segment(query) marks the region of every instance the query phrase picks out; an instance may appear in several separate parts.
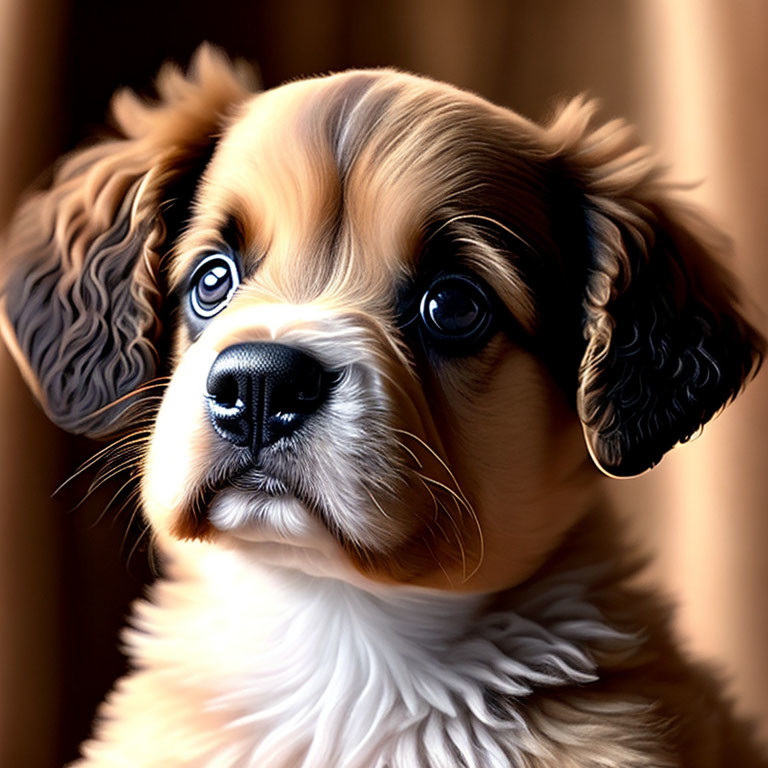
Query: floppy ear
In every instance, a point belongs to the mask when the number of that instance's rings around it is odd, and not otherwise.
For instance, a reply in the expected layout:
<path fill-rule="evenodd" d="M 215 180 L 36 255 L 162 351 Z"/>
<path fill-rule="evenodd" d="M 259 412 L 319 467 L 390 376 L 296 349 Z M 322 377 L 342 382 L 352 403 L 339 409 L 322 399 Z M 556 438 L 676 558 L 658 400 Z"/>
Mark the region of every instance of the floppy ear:
<path fill-rule="evenodd" d="M 103 435 L 118 429 L 131 393 L 155 375 L 157 365 L 156 344 L 161 331 L 163 293 L 161 263 L 170 228 L 181 224 L 180 199 L 189 202 L 193 188 L 232 109 L 248 95 L 251 76 L 244 68 L 235 68 L 224 56 L 208 46 L 198 48 L 186 77 L 173 65 L 165 65 L 157 79 L 158 103 L 146 103 L 129 91 L 118 92 L 111 105 L 119 136 L 74 153 L 61 164 L 49 189 L 32 195 L 19 209 L 6 236 L 2 300 L 4 337 L 30 386 L 53 422 L 72 432 Z"/>
<path fill-rule="evenodd" d="M 548 137 L 583 194 L 588 245 L 583 311 L 586 346 L 579 372 L 578 408 L 593 459 L 608 475 L 633 476 L 653 467 L 671 447 L 690 438 L 740 391 L 745 382 L 758 369 L 765 342 L 740 314 L 732 278 L 713 256 L 725 240 L 700 218 L 672 197 L 672 189 L 645 147 L 637 145 L 630 127 L 618 120 L 592 131 L 588 128 L 596 106 L 576 99 L 563 109 L 548 130 Z"/>

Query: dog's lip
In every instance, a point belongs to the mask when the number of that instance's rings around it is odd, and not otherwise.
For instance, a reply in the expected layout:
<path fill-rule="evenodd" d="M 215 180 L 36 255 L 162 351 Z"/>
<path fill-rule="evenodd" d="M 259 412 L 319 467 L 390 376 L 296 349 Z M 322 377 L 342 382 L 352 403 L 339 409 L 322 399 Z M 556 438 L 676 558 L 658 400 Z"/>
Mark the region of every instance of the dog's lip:
<path fill-rule="evenodd" d="M 262 462 L 255 462 L 249 458 L 246 462 L 244 454 L 239 454 L 240 461 L 235 460 L 228 466 L 211 467 L 209 475 L 192 490 L 175 527 L 175 534 L 182 538 L 205 538 L 211 535 L 215 526 L 210 513 L 219 496 L 233 491 L 240 494 L 250 494 L 273 499 L 284 498 L 292 498 L 297 501 L 309 516 L 328 529 L 329 520 L 322 503 L 297 482 L 291 482 L 290 478 L 279 477 L 274 472 L 266 470 Z"/>
<path fill-rule="evenodd" d="M 206 515 L 216 497 L 221 493 L 230 489 L 255 494 L 263 494 L 275 497 L 282 495 L 294 495 L 286 483 L 270 474 L 264 472 L 258 465 L 250 464 L 222 475 L 213 480 L 203 481 L 194 493 L 196 500 L 195 506 L 203 511 Z"/>
<path fill-rule="evenodd" d="M 246 492 L 261 493 L 271 496 L 294 495 L 284 481 L 271 474 L 265 473 L 257 465 L 239 472 L 229 479 L 225 486 Z"/>
<path fill-rule="evenodd" d="M 194 520 L 201 525 L 207 525 L 210 508 L 219 494 L 231 489 L 242 492 L 265 495 L 276 498 L 282 496 L 293 496 L 308 508 L 312 507 L 298 490 L 292 488 L 290 484 L 270 473 L 265 472 L 260 464 L 250 462 L 223 473 L 217 473 L 216 479 L 206 479 L 195 489 L 187 506 Z"/>

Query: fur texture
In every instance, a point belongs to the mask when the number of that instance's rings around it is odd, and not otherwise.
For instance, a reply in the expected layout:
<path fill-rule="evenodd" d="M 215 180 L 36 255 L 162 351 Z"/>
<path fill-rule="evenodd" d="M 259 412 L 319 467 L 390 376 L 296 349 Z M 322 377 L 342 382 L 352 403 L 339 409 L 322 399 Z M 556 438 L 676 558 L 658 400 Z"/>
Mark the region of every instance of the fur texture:
<path fill-rule="evenodd" d="M 104 710 L 106 723 L 84 753 L 96 764 L 159 765 L 167 761 L 188 765 L 287 766 L 369 768 L 451 765 L 470 767 L 589 765 L 661 766 L 655 751 L 658 721 L 649 702 L 639 697 L 597 697 L 581 701 L 547 696 L 548 691 L 589 684 L 597 679 L 598 658 L 625 657 L 640 644 L 639 637 L 610 628 L 585 595 L 592 573 L 567 573 L 520 591 L 512 604 L 492 610 L 487 597 L 395 588 L 372 592 L 333 578 L 310 577 L 276 568 L 257 571 L 238 552 L 204 552 L 201 571 L 191 577 L 174 571 L 174 580 L 157 585 L 149 602 L 141 604 L 126 640 L 132 656 L 142 660 L 142 672 L 122 684 Z M 244 621 L 240 611 L 251 595 L 260 594 L 258 622 Z M 216 723 L 203 739 L 191 739 L 187 729 L 202 717 Z M 109 717 L 127 708 L 143 713 L 139 723 Z M 221 631 L 199 633 L 202 617 Z M 542 698 L 552 714 L 539 713 Z M 167 695 L 154 699 L 159 684 Z"/>
<path fill-rule="evenodd" d="M 133 450 L 143 506 L 165 574 L 137 608 L 124 640 L 134 668 L 106 700 L 78 765 L 294 768 L 615 768 L 767 765 L 718 693 L 717 681 L 677 651 L 661 601 L 631 587 L 635 571 L 609 515 L 602 511 L 593 460 L 606 474 L 626 476 L 649 469 L 732 399 L 759 365 L 763 341 L 742 316 L 731 280 L 714 258 L 717 245 L 700 219 L 689 214 L 648 153 L 621 120 L 594 127 L 594 105 L 575 98 L 543 127 L 451 86 L 389 70 L 358 71 L 301 81 L 256 94 L 246 70 L 203 46 L 186 77 L 172 67 L 162 70 L 156 105 L 122 93 L 114 104 L 118 135 L 64 161 L 49 188 L 23 204 L 9 232 L 3 298 L 3 335 L 50 418 L 70 431 L 117 436 L 116 451 Z M 321 405 L 294 431 L 263 447 L 239 447 L 212 426 L 209 372 L 227 349 L 267 343 L 298 350 L 332 381 Z M 233 290 L 207 315 L 190 299 L 212 254 L 226 260 Z M 477 335 L 455 333 L 475 319 Z M 227 408 L 245 408 L 235 391 Z"/>

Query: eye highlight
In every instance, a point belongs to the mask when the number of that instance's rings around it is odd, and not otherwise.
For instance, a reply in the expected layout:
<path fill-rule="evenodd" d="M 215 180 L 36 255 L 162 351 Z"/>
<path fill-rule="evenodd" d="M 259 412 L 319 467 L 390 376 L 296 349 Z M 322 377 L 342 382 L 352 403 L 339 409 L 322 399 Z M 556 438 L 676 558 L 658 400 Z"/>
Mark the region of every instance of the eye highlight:
<path fill-rule="evenodd" d="M 190 282 L 190 304 L 193 311 L 198 317 L 207 318 L 214 316 L 226 306 L 240 283 L 240 276 L 236 262 L 231 256 L 220 253 L 207 256 L 197 267 Z"/>
<path fill-rule="evenodd" d="M 494 294 L 482 280 L 473 276 L 459 273 L 455 274 L 443 274 L 436 277 L 420 298 L 418 319 L 422 340 L 445 356 L 457 356 L 470 354 L 478 350 L 488 339 L 494 329 L 495 309 L 496 303 Z"/>

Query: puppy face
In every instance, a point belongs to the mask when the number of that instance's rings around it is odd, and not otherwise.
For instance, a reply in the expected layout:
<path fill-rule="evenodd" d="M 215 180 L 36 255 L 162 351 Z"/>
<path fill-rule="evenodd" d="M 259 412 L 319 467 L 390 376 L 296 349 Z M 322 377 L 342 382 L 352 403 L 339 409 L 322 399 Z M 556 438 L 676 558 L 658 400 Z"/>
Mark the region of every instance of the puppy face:
<path fill-rule="evenodd" d="M 125 138 L 70 159 L 53 190 L 32 200 L 11 234 L 15 259 L 5 296 L 7 335 L 28 378 L 52 417 L 70 428 L 99 435 L 126 425 L 132 400 L 157 370 L 170 372 L 141 466 L 143 510 L 160 536 L 237 543 L 259 555 L 310 548 L 376 580 L 485 591 L 517 584 L 538 566 L 588 505 L 593 482 L 587 452 L 611 475 L 642 472 L 707 420 L 739 389 L 758 357 L 760 340 L 738 314 L 728 280 L 670 210 L 654 167 L 618 122 L 590 132 L 590 107 L 575 101 L 545 129 L 450 86 L 389 71 L 355 72 L 304 81 L 251 96 L 226 62 L 204 48 L 189 79 L 165 73 L 159 106 L 118 102 Z"/>
<path fill-rule="evenodd" d="M 523 144 L 517 128 L 481 102 L 443 86 L 389 73 L 344 75 L 289 85 L 249 100 L 221 139 L 196 194 L 191 223 L 174 249 L 172 284 L 183 306 L 174 344 L 178 362 L 161 407 L 145 469 L 144 506 L 155 526 L 183 536 L 212 535 L 217 529 L 256 539 L 291 541 L 321 527 L 331 534 L 366 573 L 400 579 L 461 584 L 503 553 L 488 549 L 487 540 L 503 541 L 507 556 L 504 581 L 530 569 L 570 520 L 571 506 L 560 499 L 562 479 L 586 458 L 579 426 L 544 366 L 530 350 L 536 334 L 535 306 L 514 259 L 516 249 L 556 249 L 548 230 L 545 182 L 535 163 L 522 161 L 511 146 Z M 228 349 L 266 343 L 301 351 L 315 362 L 327 393 L 298 429 L 265 446 L 243 446 L 223 437 L 205 394 L 213 365 Z M 212 263 L 237 290 L 207 318 L 193 302 Z M 500 222 L 487 188 L 498 187 L 498 176 L 507 179 L 497 207 L 508 197 L 520 204 Z M 246 419 L 269 421 L 270 402 Z M 535 221 L 522 218 L 525 211 L 537 211 Z"/>

